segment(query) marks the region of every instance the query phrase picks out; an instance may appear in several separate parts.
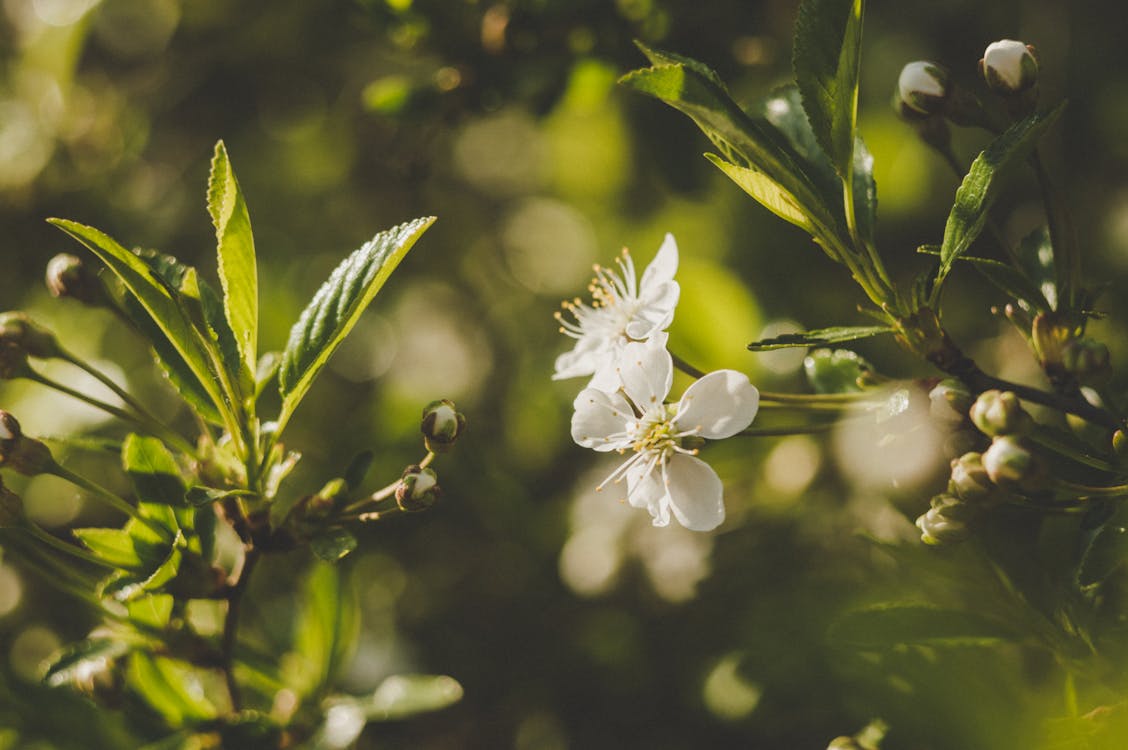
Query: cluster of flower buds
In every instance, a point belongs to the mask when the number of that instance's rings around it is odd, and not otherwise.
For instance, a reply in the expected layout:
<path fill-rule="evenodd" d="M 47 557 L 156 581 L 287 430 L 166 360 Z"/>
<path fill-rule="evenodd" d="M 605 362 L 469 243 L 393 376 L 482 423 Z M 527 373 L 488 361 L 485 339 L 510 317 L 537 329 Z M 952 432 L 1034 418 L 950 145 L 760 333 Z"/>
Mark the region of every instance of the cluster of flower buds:
<path fill-rule="evenodd" d="M 63 253 L 55 256 L 49 261 L 46 271 L 46 285 L 50 293 L 57 298 L 70 297 L 90 306 L 100 306 L 106 303 L 107 299 L 106 291 L 97 275 L 82 259 L 70 254 Z"/>
<path fill-rule="evenodd" d="M 31 476 L 45 472 L 55 464 L 49 449 L 41 442 L 23 435 L 20 425 L 14 416 L 6 411 L 0 410 L 0 468 L 10 468 L 22 474 Z"/>

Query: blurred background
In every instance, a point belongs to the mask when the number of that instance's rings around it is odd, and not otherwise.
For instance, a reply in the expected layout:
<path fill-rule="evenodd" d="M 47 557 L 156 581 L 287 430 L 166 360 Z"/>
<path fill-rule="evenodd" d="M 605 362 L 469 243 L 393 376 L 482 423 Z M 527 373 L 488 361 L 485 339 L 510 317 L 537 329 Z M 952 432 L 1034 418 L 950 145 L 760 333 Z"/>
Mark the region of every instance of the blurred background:
<path fill-rule="evenodd" d="M 260 349 L 281 349 L 297 313 L 340 259 L 378 231 L 423 214 L 438 216 L 316 385 L 291 426 L 287 445 L 305 454 L 291 491 L 311 493 L 365 447 L 378 453 L 370 482 L 384 484 L 418 456 L 418 416 L 432 398 L 452 398 L 469 419 L 469 434 L 437 467 L 446 496 L 432 511 L 373 525 L 346 565 L 362 611 L 361 635 L 341 687 L 369 691 L 388 673 L 415 671 L 451 674 L 466 688 L 462 703 L 435 716 L 367 729 L 363 748 L 818 748 L 879 718 L 891 726 L 885 748 L 1025 748 L 1043 718 L 1064 713 L 1059 675 L 1021 648 L 871 651 L 832 638 L 837 617 L 852 607 L 905 595 L 968 605 L 989 588 L 966 585 L 985 573 L 968 554 L 921 550 L 912 521 L 943 486 L 944 465 L 935 447 L 911 442 L 874 467 L 873 436 L 839 435 L 725 442 L 706 454 L 725 481 L 728 520 L 714 535 L 650 527 L 648 516 L 594 490 L 615 462 L 576 447 L 568 436 L 571 403 L 582 381 L 551 382 L 553 358 L 570 347 L 552 317 L 561 300 L 583 294 L 594 262 L 609 263 L 623 245 L 646 264 L 668 231 L 679 240 L 681 296 L 670 347 L 702 369 L 736 367 L 768 391 L 806 390 L 799 353 L 753 355 L 746 343 L 790 330 L 867 322 L 855 310 L 863 295 L 800 232 L 761 209 L 700 156 L 711 146 L 686 117 L 616 85 L 618 76 L 645 63 L 632 40 L 694 57 L 715 68 L 745 103 L 788 81 L 794 0 L 375 0 L 228 2 L 217 0 L 1 0 L 0 5 L 0 309 L 23 309 L 151 401 L 174 423 L 190 425 L 139 342 L 119 331 L 108 315 L 49 297 L 41 281 L 48 258 L 79 247 L 43 220 L 56 215 L 96 226 L 128 246 L 156 247 L 214 274 L 214 240 L 203 197 L 213 144 L 223 138 L 248 201 L 258 249 L 263 315 Z M 935 59 L 978 92 L 976 64 L 987 42 L 1019 38 L 1040 48 L 1045 100 L 1071 99 L 1050 144 L 1050 167 L 1072 208 L 1089 278 L 1118 285 L 1128 271 L 1128 81 L 1121 7 L 1110 2 L 908 2 L 869 4 L 864 45 L 860 129 L 876 159 L 880 247 L 899 280 L 925 267 L 916 247 L 939 241 L 958 179 L 899 122 L 889 102 L 904 62 Z M 122 722 L 74 697 L 37 687 L 42 659 L 96 623 L 5 554 L 0 573 L 0 748 L 129 747 Z M 983 326 L 984 309 L 1003 300 L 962 268 L 946 300 L 958 341 L 995 372 L 1021 378 L 1028 358 L 1004 325 Z M 23 383 L 2 383 L 0 405 L 16 414 L 29 434 L 122 433 L 98 414 Z M 36 520 L 51 529 L 98 523 L 100 510 L 61 482 L 11 478 Z M 293 606 L 291 581 L 310 561 L 282 557 L 273 576 L 260 573 L 245 628 L 269 640 L 272 621 Z M 1109 292 L 1100 301 L 1109 318 L 1093 325 L 1123 370 L 1128 300 Z M 1036 190 L 1018 180 L 999 208 L 1016 238 L 1039 222 Z M 883 341 L 858 348 L 883 373 L 900 378 L 933 375 Z M 969 161 L 987 141 L 982 133 L 958 133 L 956 150 Z M 77 453 L 66 460 L 87 471 L 111 471 L 98 457 Z"/>

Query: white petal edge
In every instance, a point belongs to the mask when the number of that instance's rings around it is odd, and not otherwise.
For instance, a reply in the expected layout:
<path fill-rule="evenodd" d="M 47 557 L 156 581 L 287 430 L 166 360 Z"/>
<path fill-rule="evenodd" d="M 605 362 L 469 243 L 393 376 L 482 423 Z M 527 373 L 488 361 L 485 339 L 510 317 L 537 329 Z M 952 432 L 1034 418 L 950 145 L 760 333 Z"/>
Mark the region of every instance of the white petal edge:
<path fill-rule="evenodd" d="M 602 452 L 607 452 L 628 446 L 625 435 L 625 425 L 627 420 L 634 417 L 631 407 L 620 393 L 611 393 L 591 388 L 580 391 L 573 404 L 575 410 L 571 422 L 571 433 L 574 441 L 580 446 Z"/>
<path fill-rule="evenodd" d="M 707 374 L 690 385 L 682 396 L 675 421 L 681 430 L 697 429 L 698 436 L 710 439 L 721 439 L 733 436 L 749 426 L 758 412 L 759 392 L 744 374 L 733 370 L 719 370 Z"/>
<path fill-rule="evenodd" d="M 666 527 L 670 521 L 670 508 L 665 487 L 660 476 L 661 467 L 644 458 L 629 468 L 626 474 L 628 489 L 628 502 L 633 507 L 646 509 L 651 514 L 653 526 Z"/>
<path fill-rule="evenodd" d="M 645 270 L 640 283 L 640 294 L 644 296 L 650 286 L 672 280 L 677 270 L 678 262 L 678 250 L 675 239 L 671 233 L 667 233 L 655 257 Z"/>
<path fill-rule="evenodd" d="M 664 477 L 669 507 L 680 524 L 691 531 L 710 531 L 718 527 L 725 519 L 725 510 L 723 500 L 723 485 L 714 470 L 705 461 L 683 454 L 673 454 L 665 467 Z"/>
<path fill-rule="evenodd" d="M 671 355 L 665 350 L 664 339 L 652 339 L 644 343 L 632 342 L 623 347 L 620 354 L 618 370 L 626 396 L 643 412 L 663 403 L 672 385 L 673 369 Z"/>
<path fill-rule="evenodd" d="M 640 340 L 646 339 L 655 333 L 669 327 L 673 320 L 674 312 L 680 296 L 680 285 L 674 281 L 666 281 L 644 290 L 639 300 L 639 307 L 633 319 L 627 324 L 626 333 L 629 338 Z"/>

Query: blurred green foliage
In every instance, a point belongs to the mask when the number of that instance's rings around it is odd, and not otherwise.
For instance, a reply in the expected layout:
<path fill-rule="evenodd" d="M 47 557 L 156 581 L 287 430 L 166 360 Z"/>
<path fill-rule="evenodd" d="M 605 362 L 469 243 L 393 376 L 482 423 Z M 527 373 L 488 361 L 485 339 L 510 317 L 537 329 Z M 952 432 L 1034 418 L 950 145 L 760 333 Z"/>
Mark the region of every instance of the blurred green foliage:
<path fill-rule="evenodd" d="M 434 398 L 453 397 L 470 419 L 469 434 L 442 466 L 444 501 L 432 511 L 372 526 L 345 567 L 358 601 L 359 635 L 343 679 L 350 692 L 372 691 L 388 673 L 450 673 L 466 690 L 461 704 L 419 721 L 373 725 L 360 747 L 419 748 L 820 747 L 881 717 L 891 726 L 883 748 L 1067 748 L 1081 734 L 1118 738 L 1125 708 L 1071 719 L 1059 669 L 1023 646 L 971 641 L 952 651 L 921 643 L 889 651 L 834 640 L 832 626 L 847 609 L 893 598 L 976 609 L 998 598 L 975 552 L 920 550 L 911 523 L 941 478 L 935 471 L 899 488 L 859 476 L 828 440 L 793 439 L 718 446 L 709 458 L 725 479 L 730 519 L 716 538 L 651 528 L 642 515 L 591 489 L 610 471 L 567 437 L 573 385 L 549 382 L 552 358 L 566 346 L 550 317 L 560 299 L 582 292 L 592 261 L 608 262 L 622 243 L 647 262 L 667 230 L 679 238 L 683 292 L 670 344 L 704 367 L 737 367 L 773 391 L 802 387 L 800 361 L 744 351 L 747 342 L 789 330 L 844 323 L 860 298 L 802 234 L 756 206 L 700 156 L 709 144 L 676 112 L 615 87 L 618 75 L 644 62 L 632 39 L 707 61 L 746 99 L 787 80 L 795 2 L 365 0 L 226 3 L 214 0 L 4 0 L 0 22 L 0 309 L 28 309 L 81 356 L 120 363 L 133 389 L 150 395 L 165 389 L 142 347 L 105 316 L 49 300 L 40 283 L 45 262 L 70 242 L 42 220 L 64 215 L 203 266 L 212 244 L 199 191 L 213 142 L 224 138 L 247 196 L 259 251 L 264 341 L 282 341 L 301 307 L 340 257 L 378 229 L 422 214 L 440 217 L 315 386 L 286 442 L 304 452 L 296 483 L 311 492 L 369 446 L 381 471 L 393 472 L 413 460 L 419 407 Z M 938 59 L 969 83 L 985 43 L 1008 36 L 1039 45 L 1046 90 L 1069 98 L 1051 165 L 1071 201 L 1088 277 L 1122 284 L 1128 268 L 1128 72 L 1115 3 L 920 1 L 870 7 L 863 47 L 860 128 L 874 154 L 882 221 L 877 234 L 894 274 L 906 278 L 923 265 L 914 248 L 938 240 L 957 180 L 896 119 L 888 103 L 900 66 L 911 59 Z M 83 637 L 94 621 L 8 554 L 0 567 L 0 738 L 29 748 L 130 747 L 135 740 L 113 714 L 100 714 L 76 695 L 39 686 L 39 663 L 61 644 Z M 295 586 L 312 561 L 295 555 L 254 581 L 245 624 L 266 645 L 289 645 Z M 118 433 L 98 417 L 22 384 L 3 384 L 0 401 L 33 434 Z M 974 327 L 992 294 L 970 271 L 959 271 L 950 324 L 963 343 L 1007 351 L 1002 329 Z M 46 477 L 18 487 L 34 517 L 46 526 L 93 525 L 99 511 Z M 1128 302 L 1106 293 L 1100 333 L 1123 363 Z M 883 372 L 922 376 L 891 345 L 859 347 Z M 1024 235 L 1030 206 L 1016 201 L 1009 233 Z M 984 139 L 960 133 L 956 149 L 970 159 Z M 170 396 L 164 418 L 185 420 Z M 75 453 L 67 461 L 97 464 L 101 457 Z M 1022 369 L 1000 354 L 998 369 Z"/>

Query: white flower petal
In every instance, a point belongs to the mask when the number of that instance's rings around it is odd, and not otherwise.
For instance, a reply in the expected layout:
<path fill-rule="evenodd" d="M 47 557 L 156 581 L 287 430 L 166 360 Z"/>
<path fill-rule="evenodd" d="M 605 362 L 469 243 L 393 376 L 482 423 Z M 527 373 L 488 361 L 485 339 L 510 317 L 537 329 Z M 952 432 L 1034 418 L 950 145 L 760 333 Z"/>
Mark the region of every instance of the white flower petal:
<path fill-rule="evenodd" d="M 619 373 L 625 393 L 641 411 L 645 412 L 664 401 L 672 385 L 673 369 L 671 355 L 665 350 L 664 341 L 652 340 L 645 343 L 629 343 L 623 347 L 619 360 Z"/>
<path fill-rule="evenodd" d="M 749 381 L 746 375 L 733 370 L 719 370 L 707 374 L 692 384 L 683 394 L 675 421 L 681 430 L 697 429 L 697 435 L 711 439 L 722 439 L 732 436 L 748 427 L 756 416 L 759 404 L 759 392 Z"/>
<path fill-rule="evenodd" d="M 610 393 L 591 388 L 587 388 L 580 392 L 574 402 L 574 412 L 571 423 L 571 433 L 574 441 L 581 446 L 603 452 L 615 450 L 629 446 L 624 429 L 626 421 L 634 418 L 633 412 L 624 397 L 617 392 Z"/>
<path fill-rule="evenodd" d="M 607 360 L 606 354 L 600 351 L 591 340 L 580 340 L 573 350 L 560 354 L 556 359 L 552 379 L 556 380 L 589 375 L 598 370 L 598 364 L 601 359 Z"/>
<path fill-rule="evenodd" d="M 649 456 L 637 462 L 628 469 L 626 476 L 628 487 L 628 502 L 633 507 L 646 509 L 652 517 L 654 526 L 664 527 L 668 525 L 670 520 L 669 504 L 666 489 L 661 479 L 661 467 L 654 464 L 653 457 Z"/>
<path fill-rule="evenodd" d="M 675 517 L 685 528 L 695 531 L 710 531 L 720 525 L 725 519 L 722 482 L 708 464 L 694 457 L 678 453 L 670 457 L 664 472 L 668 504 Z"/>
<path fill-rule="evenodd" d="M 676 306 L 680 295 L 680 285 L 672 280 L 644 288 L 636 311 L 632 320 L 627 324 L 626 333 L 631 339 L 645 340 L 657 332 L 665 329 L 672 323 Z"/>
<path fill-rule="evenodd" d="M 608 352 L 601 359 L 601 363 L 595 369 L 591 379 L 586 387 L 608 392 L 614 392 L 620 390 L 621 382 L 617 365 L 618 361 L 613 352 Z"/>
<path fill-rule="evenodd" d="M 672 280 L 676 272 L 678 264 L 678 250 L 673 234 L 667 233 L 654 259 L 645 270 L 641 279 L 640 290 L 645 297 L 648 287 Z"/>

